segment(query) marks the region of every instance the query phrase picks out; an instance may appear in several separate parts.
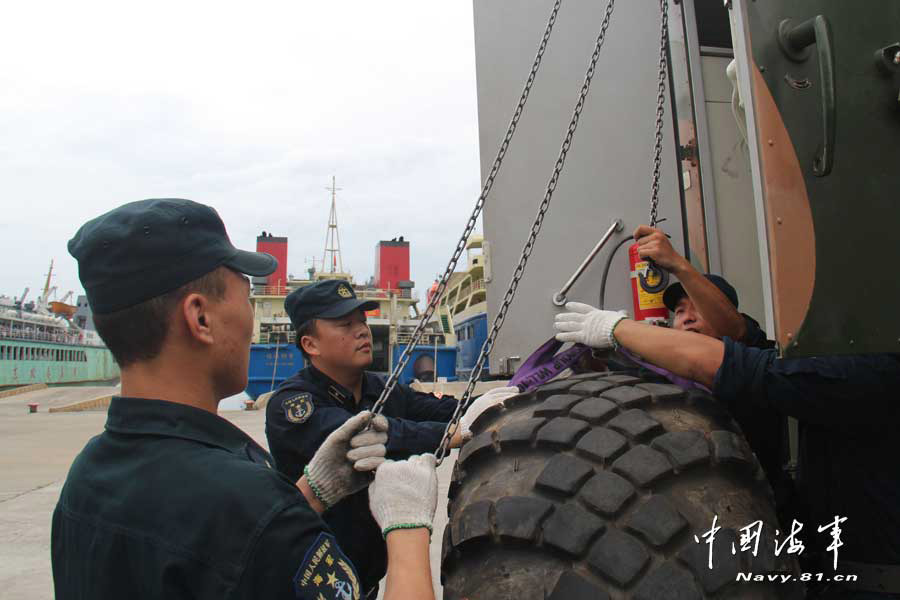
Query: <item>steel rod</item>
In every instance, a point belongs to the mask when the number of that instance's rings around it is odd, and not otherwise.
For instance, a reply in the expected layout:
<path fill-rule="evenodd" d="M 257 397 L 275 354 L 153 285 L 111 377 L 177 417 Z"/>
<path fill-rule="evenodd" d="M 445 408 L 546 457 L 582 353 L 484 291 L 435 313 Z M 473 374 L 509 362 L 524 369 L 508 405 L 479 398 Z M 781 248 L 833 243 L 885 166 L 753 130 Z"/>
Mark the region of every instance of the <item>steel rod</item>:
<path fill-rule="evenodd" d="M 553 298 L 554 305 L 559 306 L 564 306 L 566 302 L 566 295 L 573 285 L 579 278 L 615 232 L 620 231 L 624 228 L 622 219 L 615 219 L 612 223 L 610 227 L 561 289 Z"/>

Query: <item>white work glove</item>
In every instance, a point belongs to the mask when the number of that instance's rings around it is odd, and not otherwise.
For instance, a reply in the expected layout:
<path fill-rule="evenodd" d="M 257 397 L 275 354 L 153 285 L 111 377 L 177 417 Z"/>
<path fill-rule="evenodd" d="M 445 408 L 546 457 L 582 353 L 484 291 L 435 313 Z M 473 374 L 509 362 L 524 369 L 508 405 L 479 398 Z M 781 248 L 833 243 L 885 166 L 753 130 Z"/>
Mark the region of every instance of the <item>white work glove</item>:
<path fill-rule="evenodd" d="M 355 470 L 360 471 L 374 471 L 379 465 L 385 461 L 386 445 L 388 438 L 388 420 L 382 415 L 377 415 L 372 419 L 371 427 L 355 435 L 350 441 L 351 450 L 347 454 L 347 459 L 351 461 Z"/>
<path fill-rule="evenodd" d="M 437 480 L 435 455 L 430 454 L 421 454 L 402 461 L 386 461 L 377 468 L 374 481 L 369 488 L 369 501 L 370 509 L 384 536 L 396 529 L 410 529 L 426 527 L 431 533 L 437 501 Z"/>
<path fill-rule="evenodd" d="M 502 406 L 505 400 L 520 393 L 518 387 L 499 387 L 490 390 L 473 401 L 462 416 L 460 420 L 460 432 L 464 440 L 471 436 L 470 427 L 479 416 L 488 409 L 498 404 Z"/>
<path fill-rule="evenodd" d="M 554 326 L 558 333 L 554 336 L 558 341 L 580 343 L 598 349 L 607 349 L 617 345 L 612 333 L 619 321 L 628 317 L 625 311 L 614 311 L 600 310 L 583 303 L 569 302 L 564 306 L 571 312 L 556 314 Z"/>
<path fill-rule="evenodd" d="M 372 479 L 367 472 L 354 470 L 353 461 L 348 456 L 351 450 L 350 441 L 372 421 L 373 414 L 368 411 L 363 411 L 349 419 L 327 437 L 304 469 L 307 480 L 316 497 L 328 508 L 332 506 L 343 498 L 366 487 Z M 367 454 L 361 448 L 360 454 Z"/>

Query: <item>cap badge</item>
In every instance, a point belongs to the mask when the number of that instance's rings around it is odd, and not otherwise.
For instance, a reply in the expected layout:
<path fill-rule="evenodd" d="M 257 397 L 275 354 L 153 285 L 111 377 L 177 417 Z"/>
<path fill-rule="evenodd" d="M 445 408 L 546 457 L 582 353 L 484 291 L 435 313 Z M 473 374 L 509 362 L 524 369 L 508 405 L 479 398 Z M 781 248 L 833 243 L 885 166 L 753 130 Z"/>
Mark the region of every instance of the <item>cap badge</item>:
<path fill-rule="evenodd" d="M 352 298 L 352 293 L 348 287 L 342 285 L 337 288 L 337 294 L 343 298 Z"/>

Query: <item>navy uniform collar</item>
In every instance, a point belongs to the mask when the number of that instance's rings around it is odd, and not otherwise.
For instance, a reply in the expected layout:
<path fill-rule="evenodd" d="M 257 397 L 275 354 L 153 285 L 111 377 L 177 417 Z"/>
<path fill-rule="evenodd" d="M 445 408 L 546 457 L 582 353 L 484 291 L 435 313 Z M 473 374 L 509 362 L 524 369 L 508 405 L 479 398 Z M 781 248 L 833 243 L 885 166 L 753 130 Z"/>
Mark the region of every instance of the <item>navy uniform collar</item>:
<path fill-rule="evenodd" d="M 312 382 L 323 389 L 333 401 L 348 406 L 355 407 L 356 403 L 352 392 L 310 364 L 306 369 Z M 362 385 L 362 399 L 358 407 L 364 409 L 375 402 L 383 389 L 383 383 L 380 377 L 373 373 L 364 370 Z"/>
<path fill-rule="evenodd" d="M 153 435 L 185 439 L 222 448 L 236 454 L 249 457 L 254 462 L 271 465 L 271 459 L 268 453 L 243 431 L 225 419 L 202 409 L 174 402 L 152 399 L 114 396 L 109 405 L 106 430 L 120 434 Z"/>

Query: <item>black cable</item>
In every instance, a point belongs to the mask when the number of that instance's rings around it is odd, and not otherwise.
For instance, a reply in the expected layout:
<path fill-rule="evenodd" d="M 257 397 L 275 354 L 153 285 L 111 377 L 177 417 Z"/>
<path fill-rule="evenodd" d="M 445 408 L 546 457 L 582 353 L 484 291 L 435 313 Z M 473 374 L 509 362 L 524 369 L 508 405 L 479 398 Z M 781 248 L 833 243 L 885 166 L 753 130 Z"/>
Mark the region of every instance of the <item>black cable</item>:
<path fill-rule="evenodd" d="M 607 258 L 601 278 L 601 285 L 599 297 L 599 309 L 604 310 L 605 308 L 605 292 L 608 275 L 613 258 L 620 247 L 629 241 L 635 241 L 633 237 L 626 237 L 619 241 L 617 245 L 612 250 Z M 657 224 L 666 220 L 666 218 L 657 220 Z M 664 234 L 669 238 L 672 237 L 668 234 Z"/>
<path fill-rule="evenodd" d="M 630 241 L 634 241 L 633 237 L 626 237 L 619 241 L 617 245 L 612 250 L 607 258 L 601 278 L 601 285 L 599 297 L 599 309 L 604 310 L 605 308 L 605 295 L 607 280 L 613 258 L 622 245 Z"/>

